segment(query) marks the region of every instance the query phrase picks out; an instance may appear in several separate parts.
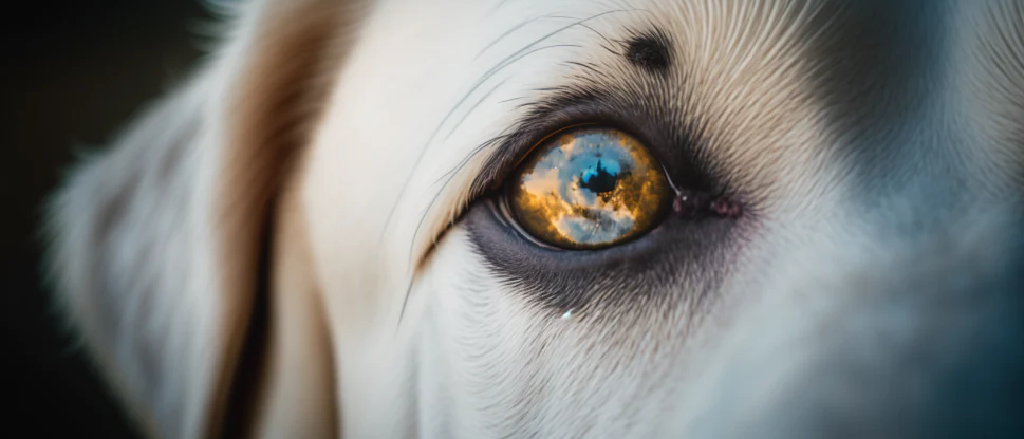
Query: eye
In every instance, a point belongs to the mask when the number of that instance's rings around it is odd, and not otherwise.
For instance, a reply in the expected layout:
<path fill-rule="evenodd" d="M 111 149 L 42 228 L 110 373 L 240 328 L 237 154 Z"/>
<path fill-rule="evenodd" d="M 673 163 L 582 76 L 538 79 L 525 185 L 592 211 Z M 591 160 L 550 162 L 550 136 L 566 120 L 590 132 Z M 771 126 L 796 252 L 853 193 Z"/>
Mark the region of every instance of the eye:
<path fill-rule="evenodd" d="M 506 201 L 509 211 L 521 228 L 540 242 L 559 248 L 576 250 L 601 248 L 616 245 L 637 237 L 651 230 L 670 208 L 674 194 L 662 168 L 641 142 L 622 131 L 605 128 L 584 128 L 558 133 L 543 140 L 525 160 L 507 183 Z"/>

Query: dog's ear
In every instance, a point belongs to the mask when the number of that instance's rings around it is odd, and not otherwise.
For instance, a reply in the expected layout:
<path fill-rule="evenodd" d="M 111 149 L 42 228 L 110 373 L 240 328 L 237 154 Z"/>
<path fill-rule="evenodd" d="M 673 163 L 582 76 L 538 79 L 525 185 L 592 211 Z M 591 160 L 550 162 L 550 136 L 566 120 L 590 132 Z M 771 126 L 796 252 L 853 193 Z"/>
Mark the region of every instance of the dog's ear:
<path fill-rule="evenodd" d="M 50 263 L 60 304 L 102 372 L 144 430 L 150 436 L 184 438 L 219 436 L 224 430 L 227 403 L 235 381 L 260 282 L 260 257 L 276 195 L 295 156 L 301 151 L 353 39 L 366 7 L 354 1 L 322 0 L 264 1 L 249 2 L 241 9 L 226 42 L 188 84 L 143 115 L 111 149 L 81 164 L 52 202 L 49 209 Z"/>

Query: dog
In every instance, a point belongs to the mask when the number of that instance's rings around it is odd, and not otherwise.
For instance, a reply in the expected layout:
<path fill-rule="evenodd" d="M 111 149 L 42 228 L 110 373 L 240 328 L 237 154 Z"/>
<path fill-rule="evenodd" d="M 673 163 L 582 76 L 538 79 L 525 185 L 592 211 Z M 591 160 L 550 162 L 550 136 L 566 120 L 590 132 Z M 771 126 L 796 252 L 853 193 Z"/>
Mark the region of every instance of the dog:
<path fill-rule="evenodd" d="M 48 204 L 49 264 L 59 307 L 124 408 L 146 437 L 431 438 L 535 437 L 540 438 L 848 438 L 1017 437 L 1022 433 L 1024 290 L 1024 2 L 1013 0 L 951 1 L 811 0 L 430 0 L 260 0 L 221 4 L 228 25 L 218 46 L 186 81 L 139 116 L 110 149 L 82 161 Z"/>

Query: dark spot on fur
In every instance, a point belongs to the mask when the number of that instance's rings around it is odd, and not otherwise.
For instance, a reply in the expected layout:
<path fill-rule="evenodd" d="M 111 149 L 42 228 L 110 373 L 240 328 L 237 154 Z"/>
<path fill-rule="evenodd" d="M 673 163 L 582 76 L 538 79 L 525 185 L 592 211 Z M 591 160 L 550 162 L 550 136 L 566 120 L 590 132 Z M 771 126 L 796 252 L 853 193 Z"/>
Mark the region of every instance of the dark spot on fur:
<path fill-rule="evenodd" d="M 670 43 L 666 35 L 660 31 L 656 31 L 638 34 L 628 42 L 626 57 L 632 65 L 653 73 L 660 73 L 667 72 L 671 63 Z"/>

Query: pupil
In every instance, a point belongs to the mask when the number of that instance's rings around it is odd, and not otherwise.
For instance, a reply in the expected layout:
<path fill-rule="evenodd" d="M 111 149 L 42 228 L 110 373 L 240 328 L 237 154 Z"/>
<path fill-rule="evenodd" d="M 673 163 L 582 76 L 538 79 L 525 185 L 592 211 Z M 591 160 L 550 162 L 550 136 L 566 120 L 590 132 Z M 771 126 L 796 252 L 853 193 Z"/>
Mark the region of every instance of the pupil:
<path fill-rule="evenodd" d="M 617 185 L 617 172 L 613 173 L 603 166 L 599 158 L 596 165 L 596 170 L 593 168 L 589 168 L 583 171 L 581 175 L 581 182 L 580 187 L 591 191 L 598 194 L 608 193 L 614 191 Z"/>

